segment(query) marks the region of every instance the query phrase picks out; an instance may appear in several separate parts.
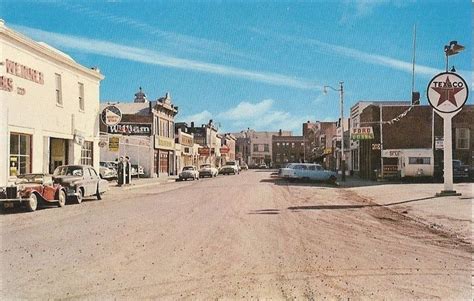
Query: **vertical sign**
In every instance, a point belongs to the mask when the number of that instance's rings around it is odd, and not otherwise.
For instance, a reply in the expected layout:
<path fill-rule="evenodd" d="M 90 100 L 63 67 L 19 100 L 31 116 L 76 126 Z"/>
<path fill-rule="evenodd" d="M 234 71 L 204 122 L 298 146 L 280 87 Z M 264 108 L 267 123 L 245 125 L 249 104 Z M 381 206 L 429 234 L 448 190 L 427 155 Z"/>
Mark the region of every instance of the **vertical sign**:
<path fill-rule="evenodd" d="M 444 151 L 444 190 L 437 195 L 441 196 L 448 195 L 459 195 L 453 189 L 453 177 L 452 154 L 452 118 L 459 112 L 466 102 L 468 98 L 468 86 L 464 79 L 455 73 L 449 72 L 444 72 L 435 76 L 430 82 L 427 88 L 427 96 L 430 104 L 438 115 L 443 118 L 444 127 L 444 143 L 443 147 Z"/>

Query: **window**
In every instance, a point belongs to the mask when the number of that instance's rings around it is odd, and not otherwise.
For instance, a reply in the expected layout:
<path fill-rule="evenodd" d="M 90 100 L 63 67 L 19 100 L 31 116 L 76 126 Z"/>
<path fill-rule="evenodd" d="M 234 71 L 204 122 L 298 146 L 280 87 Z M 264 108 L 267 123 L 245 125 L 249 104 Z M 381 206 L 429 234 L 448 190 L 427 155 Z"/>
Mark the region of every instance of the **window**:
<path fill-rule="evenodd" d="M 80 161 L 82 165 L 92 165 L 93 163 L 93 142 L 85 141 L 81 149 L 81 161 Z"/>
<path fill-rule="evenodd" d="M 59 74 L 55 74 L 55 86 L 56 102 L 57 104 L 62 106 L 63 102 L 62 101 L 62 90 L 61 75 Z"/>
<path fill-rule="evenodd" d="M 292 148 L 296 147 L 295 146 L 295 143 L 291 143 Z"/>
<path fill-rule="evenodd" d="M 456 149 L 469 149 L 469 128 L 456 128 L 456 134 L 455 132 L 456 140 Z"/>
<path fill-rule="evenodd" d="M 10 165 L 9 172 L 10 176 L 15 176 L 28 173 L 31 173 L 31 136 L 23 134 L 16 134 L 12 133 L 10 136 Z"/>
<path fill-rule="evenodd" d="M 258 144 L 254 144 L 253 146 L 253 150 L 254 152 L 258 152 Z"/>
<path fill-rule="evenodd" d="M 264 144 L 264 150 L 265 152 L 269 152 L 269 144 Z"/>
<path fill-rule="evenodd" d="M 84 87 L 83 83 L 78 83 L 79 97 L 79 109 L 82 111 L 84 111 Z"/>
<path fill-rule="evenodd" d="M 430 164 L 431 158 L 429 157 L 409 157 L 409 164 Z"/>
<path fill-rule="evenodd" d="M 279 141 L 278 143 L 277 141 L 276 146 L 278 146 L 279 148 L 280 144 Z"/>

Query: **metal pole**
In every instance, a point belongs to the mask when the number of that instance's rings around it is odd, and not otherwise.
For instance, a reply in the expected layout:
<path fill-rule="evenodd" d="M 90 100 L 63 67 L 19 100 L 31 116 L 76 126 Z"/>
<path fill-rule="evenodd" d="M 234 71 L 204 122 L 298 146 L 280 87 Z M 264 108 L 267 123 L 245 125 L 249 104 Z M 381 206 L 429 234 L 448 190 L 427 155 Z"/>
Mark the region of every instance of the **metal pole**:
<path fill-rule="evenodd" d="M 341 161 L 341 166 L 342 164 L 341 173 L 341 181 L 345 181 L 345 163 L 344 144 L 344 124 L 343 105 L 343 83 L 341 80 L 340 85 L 340 103 L 341 109 L 340 107 L 341 113 Z"/>

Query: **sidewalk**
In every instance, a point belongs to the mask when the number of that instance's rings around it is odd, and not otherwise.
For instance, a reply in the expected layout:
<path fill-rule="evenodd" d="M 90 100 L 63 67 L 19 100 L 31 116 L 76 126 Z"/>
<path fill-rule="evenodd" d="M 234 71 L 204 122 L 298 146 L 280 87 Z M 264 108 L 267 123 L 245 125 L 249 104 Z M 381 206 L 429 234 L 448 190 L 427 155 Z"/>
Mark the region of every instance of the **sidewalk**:
<path fill-rule="evenodd" d="M 177 178 L 177 176 L 167 176 L 169 177 L 149 178 L 144 178 L 136 179 L 138 178 L 133 178 L 130 185 L 128 185 L 118 186 L 116 181 L 113 181 L 109 182 L 109 187 L 110 191 L 128 190 L 132 189 L 145 187 L 150 186 L 158 185 L 171 182 L 175 182 Z"/>
<path fill-rule="evenodd" d="M 397 212 L 408 216 L 430 227 L 454 234 L 460 239 L 471 242 L 472 238 L 474 192 L 474 183 L 464 183 L 454 184 L 454 190 L 463 194 L 460 196 L 436 197 L 435 194 L 443 189 L 443 183 L 396 183 L 370 182 L 354 178 L 348 180 L 340 186 L 347 189 L 380 205 L 388 207 Z"/>

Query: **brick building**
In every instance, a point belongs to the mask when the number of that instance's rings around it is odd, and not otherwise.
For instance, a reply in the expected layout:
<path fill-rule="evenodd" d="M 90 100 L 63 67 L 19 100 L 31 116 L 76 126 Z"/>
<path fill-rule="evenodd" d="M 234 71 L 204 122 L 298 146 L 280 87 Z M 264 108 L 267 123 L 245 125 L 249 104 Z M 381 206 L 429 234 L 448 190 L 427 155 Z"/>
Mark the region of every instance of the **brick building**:
<path fill-rule="evenodd" d="M 305 141 L 304 136 L 291 136 L 274 135 L 272 138 L 272 147 L 273 167 L 278 168 L 283 166 L 288 163 L 306 162 Z"/>
<path fill-rule="evenodd" d="M 327 169 L 335 169 L 335 160 L 333 160 L 333 150 L 332 141 L 336 134 L 337 122 L 323 122 L 319 121 L 313 122 L 307 121 L 309 122 L 303 123 L 303 136 L 305 139 L 305 158 L 307 162 L 316 162 L 322 164 Z"/>
<path fill-rule="evenodd" d="M 433 158 L 435 169 L 442 169 L 442 163 L 443 153 L 442 149 L 436 150 L 436 140 L 442 139 L 443 133 L 443 126 L 442 119 L 434 113 L 431 107 L 425 105 L 421 106 L 369 105 L 360 113 L 360 126 L 372 126 L 375 139 L 367 140 L 360 140 L 358 150 L 360 157 L 360 167 L 359 174 L 362 178 L 373 179 L 380 177 L 399 176 L 399 159 L 398 155 L 400 151 L 419 149 L 428 151 Z M 473 139 L 474 106 L 468 104 L 452 119 L 453 135 L 453 159 L 459 159 L 473 167 L 474 146 Z"/>

